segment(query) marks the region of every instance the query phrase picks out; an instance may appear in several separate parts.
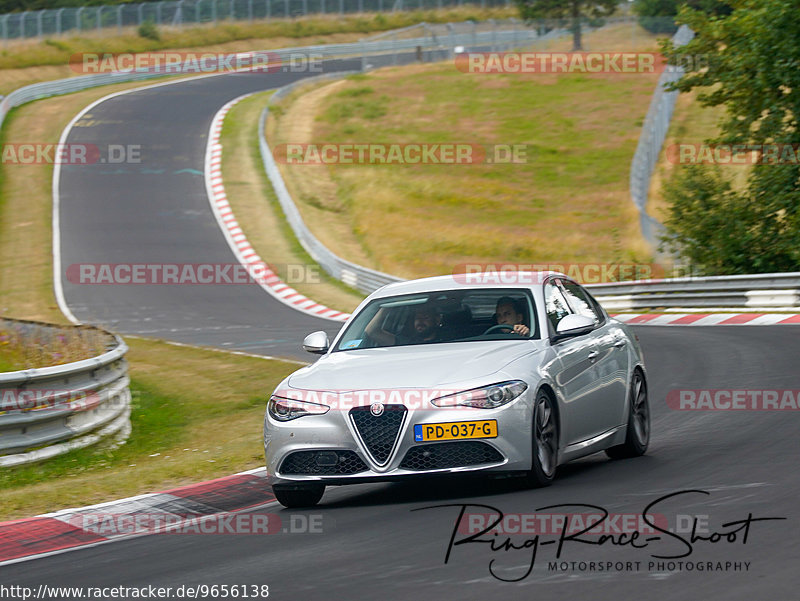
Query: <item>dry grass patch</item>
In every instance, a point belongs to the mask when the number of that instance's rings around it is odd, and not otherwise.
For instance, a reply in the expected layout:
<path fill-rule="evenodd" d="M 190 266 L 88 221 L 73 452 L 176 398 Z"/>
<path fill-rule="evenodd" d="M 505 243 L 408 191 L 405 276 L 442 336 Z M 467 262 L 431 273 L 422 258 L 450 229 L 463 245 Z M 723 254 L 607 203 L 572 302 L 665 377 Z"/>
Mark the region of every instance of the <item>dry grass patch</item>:
<path fill-rule="evenodd" d="M 652 252 L 640 236 L 637 213 L 629 197 L 628 180 L 630 163 L 658 74 L 590 75 L 470 75 L 459 72 L 449 63 L 383 69 L 330 87 L 322 101 L 315 99 L 313 141 L 317 143 L 469 143 L 491 148 L 496 144 L 525 145 L 528 162 L 519 164 L 425 165 L 332 165 L 325 167 L 295 165 L 285 171 L 289 179 L 315 201 L 330 194 L 327 183 L 311 196 L 322 169 L 337 185 L 337 205 L 347 209 L 336 218 L 353 224 L 354 237 L 346 242 L 349 247 L 357 240 L 378 269 L 410 278 L 448 272 L 463 262 L 504 262 L 581 261 L 585 262 L 648 261 Z M 306 209 L 313 230 L 321 235 L 330 222 Z M 598 41 L 587 35 L 587 48 L 612 47 L 613 30 Z M 277 127 L 277 140 L 284 140 L 293 119 L 282 118 Z M 348 258 L 347 246 L 336 236 L 329 243 L 333 251 Z M 641 50 L 656 50 L 656 37 L 637 34 L 643 41 Z M 617 44 L 630 50 L 631 26 L 617 27 L 626 37 Z"/>

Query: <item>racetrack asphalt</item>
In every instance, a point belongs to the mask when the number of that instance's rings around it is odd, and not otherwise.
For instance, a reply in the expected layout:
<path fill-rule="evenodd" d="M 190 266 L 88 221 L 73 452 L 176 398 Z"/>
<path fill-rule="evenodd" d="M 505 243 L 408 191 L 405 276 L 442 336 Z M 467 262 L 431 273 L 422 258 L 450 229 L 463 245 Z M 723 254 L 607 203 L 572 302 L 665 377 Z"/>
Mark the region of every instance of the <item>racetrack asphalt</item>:
<path fill-rule="evenodd" d="M 342 324 L 302 314 L 277 301 L 256 284 L 162 285 L 138 284 L 80 284 L 72 274 L 80 274 L 76 266 L 90 264 L 193 264 L 232 265 L 238 264 L 211 211 L 202 172 L 210 123 L 219 108 L 233 97 L 285 85 L 308 74 L 276 72 L 227 74 L 145 89 L 113 97 L 97 105 L 76 122 L 67 139 L 68 144 L 97 145 L 104 160 L 109 144 L 139 149 L 138 162 L 62 165 L 59 185 L 62 281 L 66 304 L 79 321 L 101 325 L 123 334 L 135 334 L 246 352 L 308 360 L 310 356 L 299 349 L 303 336 L 311 331 L 324 329 L 332 336 Z M 360 61 L 332 61 L 324 63 L 325 70 L 350 70 L 360 67 Z"/>
<path fill-rule="evenodd" d="M 307 600 L 354 599 L 565 599 L 787 599 L 796 598 L 798 548 L 797 411 L 677 411 L 666 406 L 667 392 L 679 389 L 797 389 L 798 330 L 791 327 L 637 327 L 648 368 L 653 435 L 647 456 L 610 462 L 602 453 L 562 466 L 552 487 L 528 491 L 512 481 L 437 480 L 330 488 L 317 508 L 299 511 L 272 506 L 258 511 L 278 514 L 286 531 L 270 535 L 156 535 L 121 541 L 0 568 L 0 583 L 27 586 L 173 586 L 268 584 L 271 598 Z M 751 522 L 746 544 L 741 530 L 734 542 L 695 541 L 691 555 L 680 559 L 655 559 L 651 555 L 680 555 L 688 547 L 667 534 L 643 548 L 566 542 L 559 562 L 585 562 L 567 570 L 549 568 L 556 555 L 555 545 L 540 545 L 532 573 L 518 582 L 503 582 L 490 575 L 490 561 L 497 576 L 510 580 L 523 576 L 531 560 L 530 549 L 491 552 L 487 543 L 456 546 L 446 566 L 444 560 L 459 507 L 424 509 L 441 504 L 483 504 L 510 514 L 584 513 L 596 510 L 578 507 L 535 511 L 548 505 L 587 504 L 601 507 L 613 514 L 640 514 L 651 501 L 681 490 L 703 490 L 662 502 L 652 510 L 674 527 L 678 515 L 701 516 L 708 528 L 697 533 L 729 532 L 737 527 L 721 525 L 748 518 L 783 517 L 787 520 Z M 741 570 L 708 571 L 708 562 L 739 562 Z M 590 571 L 588 562 L 612 562 L 623 570 Z M 693 570 L 670 570 L 669 561 L 693 562 Z M 304 522 L 321 524 L 321 533 L 302 533 Z M 534 535 L 513 536 L 512 541 L 521 546 Z M 543 533 L 540 543 L 558 538 Z M 481 508 L 468 508 L 468 513 L 489 512 Z"/>

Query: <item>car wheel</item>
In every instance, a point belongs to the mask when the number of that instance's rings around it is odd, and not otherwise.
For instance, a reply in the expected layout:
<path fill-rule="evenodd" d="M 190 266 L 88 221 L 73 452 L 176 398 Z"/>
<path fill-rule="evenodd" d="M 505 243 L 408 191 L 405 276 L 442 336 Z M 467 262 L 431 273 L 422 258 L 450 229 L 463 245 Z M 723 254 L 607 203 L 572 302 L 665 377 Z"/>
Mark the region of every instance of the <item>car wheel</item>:
<path fill-rule="evenodd" d="M 555 476 L 558 459 L 558 423 L 553 398 L 546 392 L 541 389 L 537 395 L 534 410 L 532 467 L 527 476 L 528 483 L 532 486 L 537 487 L 550 486 Z"/>
<path fill-rule="evenodd" d="M 286 508 L 294 508 L 313 507 L 318 503 L 324 494 L 325 486 L 320 484 L 285 487 L 277 486 L 272 488 L 278 502 Z"/>
<path fill-rule="evenodd" d="M 632 377 L 629 395 L 629 411 L 625 443 L 606 449 L 606 454 L 613 459 L 629 458 L 643 455 L 646 451 L 649 443 L 650 429 L 650 414 L 646 380 L 643 373 L 637 368 Z"/>

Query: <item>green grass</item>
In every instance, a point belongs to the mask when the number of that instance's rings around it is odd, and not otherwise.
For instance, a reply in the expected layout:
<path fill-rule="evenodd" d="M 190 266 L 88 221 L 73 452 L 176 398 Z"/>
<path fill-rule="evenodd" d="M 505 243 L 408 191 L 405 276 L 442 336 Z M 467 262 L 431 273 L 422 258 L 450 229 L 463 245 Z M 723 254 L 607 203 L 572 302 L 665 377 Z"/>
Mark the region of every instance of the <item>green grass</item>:
<path fill-rule="evenodd" d="M 116 498 L 161 490 L 257 467 L 263 464 L 261 425 L 268 395 L 280 380 L 299 366 L 291 363 L 241 356 L 210 350 L 175 346 L 163 342 L 128 338 L 132 397 L 131 434 L 126 443 L 116 447 L 106 442 L 65 454 L 40 463 L 0 469 L 0 520 L 11 519 L 71 506 L 102 502 Z"/>

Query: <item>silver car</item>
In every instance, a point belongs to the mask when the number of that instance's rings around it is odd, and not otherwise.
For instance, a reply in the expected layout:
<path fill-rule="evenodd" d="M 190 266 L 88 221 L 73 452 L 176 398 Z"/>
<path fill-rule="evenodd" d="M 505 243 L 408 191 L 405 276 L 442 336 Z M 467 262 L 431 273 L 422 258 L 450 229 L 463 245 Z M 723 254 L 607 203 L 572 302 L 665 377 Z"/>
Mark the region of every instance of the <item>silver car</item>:
<path fill-rule="evenodd" d="M 612 319 L 585 289 L 562 274 L 551 272 L 504 272 L 494 277 L 443 276 L 387 285 L 366 298 L 331 343 L 324 331 L 308 335 L 303 344 L 306 351 L 323 355 L 317 362 L 293 373 L 278 386 L 268 403 L 264 421 L 264 445 L 268 479 L 279 502 L 287 507 L 313 506 L 322 498 L 325 486 L 413 478 L 421 475 L 474 473 L 518 475 L 533 486 L 549 486 L 559 464 L 603 450 L 613 459 L 643 455 L 649 443 L 650 421 L 645 368 L 638 340 L 624 324 Z"/>

